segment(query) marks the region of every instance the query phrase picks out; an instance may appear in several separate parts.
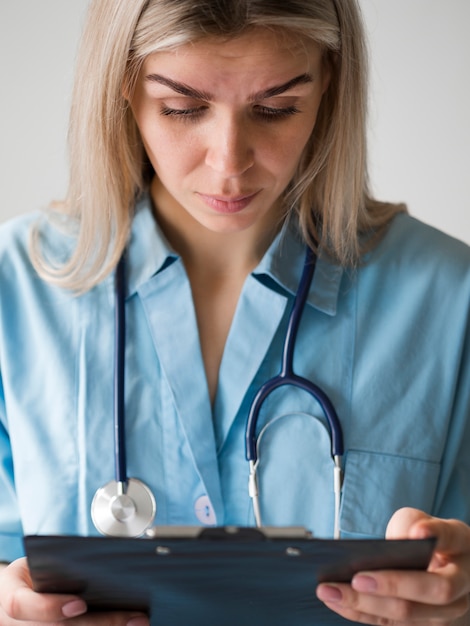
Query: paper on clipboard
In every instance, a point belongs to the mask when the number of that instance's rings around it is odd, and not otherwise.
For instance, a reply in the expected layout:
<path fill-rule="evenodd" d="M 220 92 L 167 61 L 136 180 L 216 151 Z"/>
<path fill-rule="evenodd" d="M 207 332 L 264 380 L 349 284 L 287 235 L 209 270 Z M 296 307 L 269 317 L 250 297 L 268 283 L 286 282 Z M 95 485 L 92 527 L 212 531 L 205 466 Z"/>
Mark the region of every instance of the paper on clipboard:
<path fill-rule="evenodd" d="M 152 626 L 238 626 L 243 625 L 270 626 L 306 626 L 350 623 L 328 610 L 315 596 L 315 588 L 320 581 L 342 582 L 349 581 L 356 571 L 380 569 L 426 569 L 432 554 L 435 540 L 332 540 L 314 539 L 304 533 L 262 531 L 251 528 L 177 529 L 173 527 L 161 527 L 160 534 L 149 539 L 61 536 L 30 536 L 25 538 L 25 545 L 35 589 L 42 592 L 77 593 L 87 601 L 91 610 L 142 610 L 150 613 Z"/>

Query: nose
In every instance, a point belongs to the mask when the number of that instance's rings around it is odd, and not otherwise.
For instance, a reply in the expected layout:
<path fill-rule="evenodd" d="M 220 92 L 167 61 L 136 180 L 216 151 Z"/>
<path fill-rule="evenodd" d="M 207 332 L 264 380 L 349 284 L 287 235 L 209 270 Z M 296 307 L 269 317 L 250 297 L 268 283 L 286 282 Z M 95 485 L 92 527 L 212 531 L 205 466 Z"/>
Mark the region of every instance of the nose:
<path fill-rule="evenodd" d="M 206 164 L 210 166 L 216 172 L 226 177 L 232 177 L 239 176 L 251 168 L 254 163 L 254 152 L 253 141 L 246 120 L 238 119 L 234 116 L 228 116 L 221 119 L 216 123 L 207 137 Z"/>

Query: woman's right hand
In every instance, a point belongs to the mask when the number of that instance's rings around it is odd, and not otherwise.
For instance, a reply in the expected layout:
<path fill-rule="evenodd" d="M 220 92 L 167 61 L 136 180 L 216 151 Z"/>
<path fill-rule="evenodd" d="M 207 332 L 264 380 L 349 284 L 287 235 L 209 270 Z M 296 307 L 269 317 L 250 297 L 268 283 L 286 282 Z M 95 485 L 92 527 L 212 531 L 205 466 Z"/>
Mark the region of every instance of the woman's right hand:
<path fill-rule="evenodd" d="M 21 558 L 0 570 L 0 626 L 57 626 L 62 623 L 71 626 L 149 626 L 148 617 L 142 614 L 118 612 L 110 613 L 87 613 L 87 606 L 81 598 L 73 595 L 36 593 L 32 588 L 31 579 L 26 558 Z"/>

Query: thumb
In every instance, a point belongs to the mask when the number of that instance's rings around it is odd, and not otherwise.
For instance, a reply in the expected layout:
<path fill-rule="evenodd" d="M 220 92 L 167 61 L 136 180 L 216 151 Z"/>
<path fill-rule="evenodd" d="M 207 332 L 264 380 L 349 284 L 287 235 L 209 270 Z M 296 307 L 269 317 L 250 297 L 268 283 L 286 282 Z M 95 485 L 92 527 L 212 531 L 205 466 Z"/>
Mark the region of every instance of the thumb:
<path fill-rule="evenodd" d="M 17 621 L 48 622 L 56 622 L 85 613 L 87 608 L 85 603 L 79 597 L 68 594 L 60 595 L 36 593 L 31 586 L 31 580 L 26 558 L 24 557 L 13 562 L 2 571 L 0 590 L 0 623 L 5 624 L 1 616 L 5 614 Z"/>
<path fill-rule="evenodd" d="M 417 509 L 408 507 L 404 507 L 396 511 L 392 516 L 387 526 L 386 535 L 386 539 L 411 539 L 424 538 L 433 536 L 432 532 L 428 533 L 426 530 L 426 522 L 436 519 Z"/>
<path fill-rule="evenodd" d="M 431 516 L 419 510 L 411 508 L 398 509 L 391 518 L 387 527 L 386 534 L 386 539 L 423 539 L 435 537 L 437 541 L 435 550 L 438 554 L 450 556 L 470 555 L 470 527 L 462 521 L 451 519 L 443 519 Z"/>

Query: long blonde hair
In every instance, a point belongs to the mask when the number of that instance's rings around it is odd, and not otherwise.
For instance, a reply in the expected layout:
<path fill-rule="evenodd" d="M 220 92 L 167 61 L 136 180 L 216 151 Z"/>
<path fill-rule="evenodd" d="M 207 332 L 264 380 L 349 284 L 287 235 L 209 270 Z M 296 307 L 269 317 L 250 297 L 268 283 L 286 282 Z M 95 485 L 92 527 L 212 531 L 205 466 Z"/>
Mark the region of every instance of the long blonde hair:
<path fill-rule="evenodd" d="M 285 194 L 286 213 L 296 212 L 305 240 L 314 247 L 318 242 L 339 264 L 350 265 L 356 263 L 367 246 L 377 239 L 393 215 L 405 207 L 374 201 L 369 194 L 366 163 L 367 55 L 360 11 L 356 0 L 155 0 L 92 0 L 78 58 L 69 129 L 70 179 L 68 194 L 62 210 L 67 213 L 76 233 L 76 244 L 73 254 L 64 265 L 53 267 L 41 257 L 39 245 L 34 246 L 33 261 L 38 271 L 45 279 L 75 290 L 84 291 L 99 283 L 115 266 L 127 242 L 136 197 L 147 188 L 152 171 L 128 103 L 123 94 L 132 92 L 142 64 L 147 55 L 207 37 L 235 37 L 253 26 L 283 29 L 321 45 L 331 72 L 330 84 L 323 98 L 314 132 L 305 150 L 296 174 Z"/>

